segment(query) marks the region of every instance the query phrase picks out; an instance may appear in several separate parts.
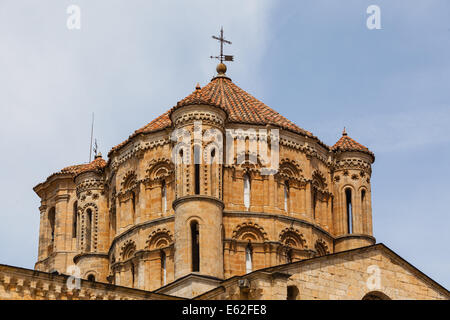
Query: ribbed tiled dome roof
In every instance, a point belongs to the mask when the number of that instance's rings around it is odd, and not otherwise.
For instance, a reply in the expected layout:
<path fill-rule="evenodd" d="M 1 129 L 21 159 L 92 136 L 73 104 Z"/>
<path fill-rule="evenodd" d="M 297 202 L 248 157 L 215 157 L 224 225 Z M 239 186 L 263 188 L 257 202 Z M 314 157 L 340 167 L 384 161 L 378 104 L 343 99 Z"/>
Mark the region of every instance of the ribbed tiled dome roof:
<path fill-rule="evenodd" d="M 273 125 L 304 135 L 315 138 L 310 132 L 301 128 L 242 89 L 232 82 L 232 80 L 224 75 L 219 75 L 211 80 L 207 85 L 201 88 L 198 84 L 194 92 L 178 102 L 177 105 L 152 121 L 145 126 L 137 130 L 125 141 L 113 148 L 110 153 L 120 148 L 136 135 L 143 133 L 148 133 L 161 130 L 170 127 L 172 124 L 170 117 L 171 113 L 174 109 L 189 105 L 202 104 L 217 106 L 223 109 L 228 114 L 228 122 L 235 123 L 263 125 Z"/>

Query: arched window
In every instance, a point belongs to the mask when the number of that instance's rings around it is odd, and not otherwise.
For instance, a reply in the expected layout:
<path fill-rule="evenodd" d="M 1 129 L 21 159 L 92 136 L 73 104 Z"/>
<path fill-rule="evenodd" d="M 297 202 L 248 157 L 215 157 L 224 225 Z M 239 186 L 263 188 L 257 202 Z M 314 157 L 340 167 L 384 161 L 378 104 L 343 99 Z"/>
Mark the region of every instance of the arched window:
<path fill-rule="evenodd" d="M 200 259 L 199 252 L 199 227 L 198 222 L 194 221 L 190 224 L 191 230 L 191 247 L 192 253 L 191 251 L 192 259 L 192 271 L 195 272 L 199 272 Z"/>
<path fill-rule="evenodd" d="M 366 191 L 367 190 L 363 189 L 361 191 L 361 207 L 362 213 L 365 213 L 366 211 Z"/>
<path fill-rule="evenodd" d="M 317 194 L 315 193 L 317 193 L 315 189 L 313 189 L 312 194 L 312 205 L 313 217 L 314 221 L 316 217 L 317 198 Z"/>
<path fill-rule="evenodd" d="M 92 218 L 92 211 L 89 207 L 86 212 L 86 251 L 89 252 L 91 251 L 91 236 Z"/>
<path fill-rule="evenodd" d="M 216 179 L 217 181 L 216 171 L 215 160 L 216 162 L 215 155 L 216 157 L 216 152 L 215 148 L 211 150 L 210 155 L 210 176 L 211 196 L 216 196 Z"/>
<path fill-rule="evenodd" d="M 391 300 L 391 298 L 385 294 L 381 292 L 377 291 L 373 291 L 368 293 L 361 299 L 364 300 Z"/>
<path fill-rule="evenodd" d="M 287 300 L 297 300 L 299 292 L 299 290 L 296 286 L 292 285 L 287 287 Z"/>
<path fill-rule="evenodd" d="M 111 210 L 111 225 L 114 235 L 115 236 L 117 224 L 116 215 L 116 208 L 114 205 Z"/>
<path fill-rule="evenodd" d="M 194 172 L 195 178 L 194 176 L 195 188 L 195 194 L 200 194 L 200 166 L 201 158 L 200 151 L 200 147 L 196 145 L 195 147 L 194 145 Z"/>
<path fill-rule="evenodd" d="M 164 251 L 161 251 L 161 273 L 162 285 L 165 285 L 167 282 L 167 278 L 166 261 L 166 255 Z"/>
<path fill-rule="evenodd" d="M 363 222 L 364 220 L 363 227 L 363 231 L 364 233 L 367 232 L 367 218 L 368 218 L 366 214 L 367 214 L 367 202 L 366 191 L 367 190 L 363 189 L 361 191 L 361 206 L 360 204 L 361 212 L 361 217 L 363 217 Z"/>
<path fill-rule="evenodd" d="M 135 267 L 133 263 L 132 262 L 130 267 L 131 273 L 131 287 L 134 288 L 135 286 Z"/>
<path fill-rule="evenodd" d="M 293 251 L 294 250 L 290 249 L 288 251 L 287 249 L 286 256 L 286 262 L 288 263 L 292 263 L 293 261 Z"/>
<path fill-rule="evenodd" d="M 161 191 L 162 195 L 162 212 L 165 213 L 167 209 L 167 189 L 166 184 L 164 179 L 162 182 L 162 187 Z"/>
<path fill-rule="evenodd" d="M 48 214 L 48 218 L 50 229 L 50 245 L 53 248 L 54 243 L 55 239 L 55 217 L 56 219 L 55 211 L 55 207 L 53 207 L 49 210 Z"/>
<path fill-rule="evenodd" d="M 93 274 L 89 274 L 91 275 L 88 275 L 87 280 L 91 282 L 95 282 L 95 276 Z"/>
<path fill-rule="evenodd" d="M 352 191 L 350 188 L 346 188 L 348 189 L 345 189 L 346 209 L 347 217 L 347 232 L 350 233 L 348 234 L 353 233 L 353 223 L 352 219 L 353 219 L 352 200 Z"/>
<path fill-rule="evenodd" d="M 285 181 L 284 186 L 284 209 L 287 213 L 289 210 L 289 185 L 288 181 Z"/>
<path fill-rule="evenodd" d="M 183 162 L 183 149 L 181 149 L 179 150 L 180 164 L 184 163 Z"/>
<path fill-rule="evenodd" d="M 134 223 L 134 219 L 136 210 L 136 196 L 134 191 L 131 191 L 132 208 L 132 213 L 133 221 Z"/>
<path fill-rule="evenodd" d="M 185 185 L 185 181 L 186 177 L 184 175 L 183 165 L 184 161 L 184 154 L 183 149 L 180 149 L 178 153 L 178 162 L 175 164 L 177 165 L 176 172 L 175 193 L 175 197 L 177 198 L 184 195 Z"/>
<path fill-rule="evenodd" d="M 245 253 L 246 269 L 246 273 L 248 273 L 252 272 L 253 268 L 253 263 L 252 248 L 250 243 L 246 246 Z"/>
<path fill-rule="evenodd" d="M 251 188 L 249 175 L 246 173 L 243 178 L 244 178 L 244 205 L 248 210 L 250 206 L 250 192 L 251 192 L 250 188 Z"/>
<path fill-rule="evenodd" d="M 72 234 L 72 238 L 76 238 L 77 236 L 77 205 L 77 201 L 75 201 L 73 205 L 73 217 Z"/>

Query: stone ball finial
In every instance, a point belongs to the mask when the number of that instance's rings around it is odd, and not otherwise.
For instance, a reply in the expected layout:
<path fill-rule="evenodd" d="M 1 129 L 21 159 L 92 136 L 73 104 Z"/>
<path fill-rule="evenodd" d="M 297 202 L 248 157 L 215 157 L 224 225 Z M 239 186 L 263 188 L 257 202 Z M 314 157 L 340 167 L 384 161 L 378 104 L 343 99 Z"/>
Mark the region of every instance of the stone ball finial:
<path fill-rule="evenodd" d="M 226 73 L 227 69 L 226 65 L 222 63 L 219 63 L 216 68 L 217 73 L 220 75 L 222 75 Z"/>

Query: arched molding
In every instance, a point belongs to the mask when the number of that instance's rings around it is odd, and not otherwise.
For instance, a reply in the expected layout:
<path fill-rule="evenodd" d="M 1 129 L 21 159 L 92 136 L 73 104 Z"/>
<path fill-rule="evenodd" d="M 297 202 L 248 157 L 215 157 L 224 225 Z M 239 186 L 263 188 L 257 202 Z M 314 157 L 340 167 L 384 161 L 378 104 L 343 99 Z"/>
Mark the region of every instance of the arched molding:
<path fill-rule="evenodd" d="M 93 269 L 86 271 L 85 270 L 83 277 L 81 278 L 86 279 L 88 279 L 89 276 L 92 275 L 95 277 L 95 281 L 97 281 L 99 276 L 99 273 L 95 270 L 91 270 Z"/>
<path fill-rule="evenodd" d="M 352 193 L 352 194 L 356 194 L 356 191 L 354 186 L 350 184 L 346 184 L 344 185 L 340 188 L 341 192 L 341 193 L 345 194 L 345 192 L 347 189 L 351 189 Z"/>
<path fill-rule="evenodd" d="M 132 240 L 127 240 L 121 247 L 120 252 L 120 256 L 121 256 L 123 260 L 127 260 L 133 257 L 136 251 L 136 245 L 134 241 Z"/>
<path fill-rule="evenodd" d="M 282 230 L 279 235 L 279 241 L 285 245 L 290 247 L 299 248 L 307 248 L 306 240 L 304 239 L 304 235 L 297 229 L 292 228 L 294 227 L 290 227 Z"/>
<path fill-rule="evenodd" d="M 202 136 L 204 141 L 203 152 L 203 158 L 202 160 L 209 164 L 211 163 L 211 154 L 212 150 L 215 150 L 215 159 L 214 163 L 219 163 L 220 165 L 223 161 L 223 135 L 221 131 L 215 128 L 211 128 L 204 131 Z"/>
<path fill-rule="evenodd" d="M 199 225 L 200 226 L 204 223 L 203 219 L 199 216 L 195 215 L 193 215 L 188 218 L 187 218 L 185 223 L 186 225 L 190 225 L 193 221 L 196 221 Z"/>
<path fill-rule="evenodd" d="M 318 239 L 315 244 L 315 248 L 317 253 L 319 256 L 323 256 L 329 254 L 330 252 L 326 243 L 323 239 Z"/>
<path fill-rule="evenodd" d="M 267 234 L 262 227 L 255 223 L 251 222 L 244 222 L 244 223 L 237 225 L 232 234 L 232 238 L 236 240 L 240 240 L 249 241 L 247 240 L 258 242 L 265 241 L 269 240 Z"/>
<path fill-rule="evenodd" d="M 368 192 L 369 191 L 367 186 L 363 185 L 359 187 L 358 190 L 358 194 L 360 194 L 363 189 L 367 194 Z"/>
<path fill-rule="evenodd" d="M 171 177 L 174 172 L 174 166 L 172 162 L 168 159 L 166 158 L 157 158 L 159 159 L 154 159 L 149 163 L 147 171 L 147 178 L 151 181 L 159 181 Z"/>
<path fill-rule="evenodd" d="M 122 192 L 125 192 L 136 188 L 137 186 L 137 176 L 135 172 L 133 171 L 128 171 L 124 176 L 121 183 L 122 188 Z"/>
<path fill-rule="evenodd" d="M 321 191 L 326 191 L 327 187 L 326 178 L 324 175 L 324 174 L 317 170 L 315 170 L 312 175 L 312 186 L 318 190 Z"/>
<path fill-rule="evenodd" d="M 281 177 L 282 178 L 295 180 L 303 178 L 301 177 L 302 170 L 299 163 L 295 160 L 293 160 L 286 158 L 284 158 L 280 160 L 280 164 L 279 169 L 277 175 Z"/>
<path fill-rule="evenodd" d="M 159 249 L 167 247 L 173 244 L 173 237 L 171 233 L 168 229 L 164 228 L 159 228 L 150 233 L 150 234 L 147 241 L 146 240 L 147 248 L 151 250 L 154 249 Z"/>

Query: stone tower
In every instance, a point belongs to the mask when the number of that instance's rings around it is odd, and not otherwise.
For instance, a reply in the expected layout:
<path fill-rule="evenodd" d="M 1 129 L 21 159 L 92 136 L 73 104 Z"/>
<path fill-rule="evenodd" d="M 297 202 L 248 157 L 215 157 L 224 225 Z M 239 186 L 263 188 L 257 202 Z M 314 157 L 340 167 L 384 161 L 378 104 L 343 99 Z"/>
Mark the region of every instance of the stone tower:
<path fill-rule="evenodd" d="M 335 216 L 334 225 L 336 237 L 335 244 L 335 251 L 342 251 L 364 246 L 369 245 L 375 241 L 372 235 L 372 216 L 370 179 L 372 170 L 371 166 L 374 161 L 374 155 L 366 148 L 349 137 L 344 129 L 341 139 L 331 148 L 335 154 L 335 161 L 333 179 L 333 185 L 335 198 L 334 207 L 334 214 Z"/>
<path fill-rule="evenodd" d="M 74 224 L 78 225 L 76 230 L 77 238 L 77 252 L 79 252 L 73 259 L 74 263 L 80 268 L 81 273 L 88 279 L 95 279 L 106 282 L 106 277 L 103 271 L 108 268 L 109 262 L 108 256 L 109 242 L 109 223 L 108 206 L 103 172 L 101 164 L 90 168 L 86 168 L 75 175 L 74 180 L 76 187 L 76 203 L 77 209 Z M 103 161 L 100 154 L 95 157 L 94 163 Z"/>
<path fill-rule="evenodd" d="M 197 85 L 195 92 L 187 98 L 183 100 L 172 110 L 170 115 L 174 128 L 171 139 L 176 143 L 171 156 L 175 161 L 177 189 L 173 207 L 175 211 L 175 220 L 174 224 L 175 244 L 174 269 L 176 279 L 189 273 L 194 272 L 219 278 L 223 278 L 223 224 L 222 215 L 224 207 L 222 199 L 222 173 L 221 166 L 223 158 L 223 145 L 224 127 L 227 116 L 226 112 L 220 106 L 213 103 L 202 96 L 201 87 Z M 225 65 L 221 64 L 217 69 L 218 73 L 217 77 L 225 77 Z"/>

